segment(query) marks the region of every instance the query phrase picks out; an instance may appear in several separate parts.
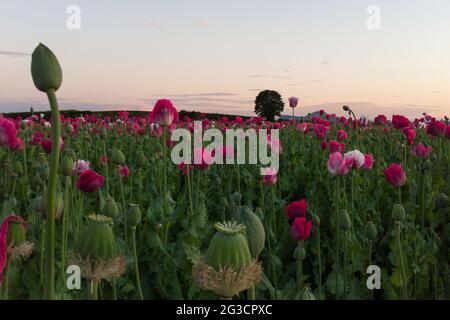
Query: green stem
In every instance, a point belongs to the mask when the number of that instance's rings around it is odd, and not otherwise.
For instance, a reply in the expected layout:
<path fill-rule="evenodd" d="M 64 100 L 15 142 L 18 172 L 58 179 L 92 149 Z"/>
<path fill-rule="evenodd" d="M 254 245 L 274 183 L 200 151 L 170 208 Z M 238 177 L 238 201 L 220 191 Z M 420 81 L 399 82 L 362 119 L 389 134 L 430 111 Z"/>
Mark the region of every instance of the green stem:
<path fill-rule="evenodd" d="M 401 224 L 397 222 L 397 228 L 396 232 L 398 251 L 399 249 L 399 254 L 401 266 L 401 271 L 403 286 L 403 298 L 407 300 L 408 300 L 408 295 L 407 282 L 406 271 L 404 262 L 402 246 L 401 239 Z"/>
<path fill-rule="evenodd" d="M 98 300 L 98 287 L 99 283 L 97 281 L 93 280 L 92 279 L 89 283 L 90 288 L 89 289 L 89 299 L 92 300 Z"/>
<path fill-rule="evenodd" d="M 61 249 L 61 263 L 60 276 L 62 285 L 61 288 L 64 288 L 65 272 L 66 255 L 67 249 L 67 228 L 69 215 L 68 214 L 70 189 L 69 191 L 70 183 L 70 177 L 66 176 L 65 179 L 65 184 L 64 207 L 62 219 L 62 229 L 61 242 L 62 240 Z"/>
<path fill-rule="evenodd" d="M 54 299 L 55 271 L 54 259 L 55 253 L 55 199 L 57 183 L 57 176 L 59 164 L 60 148 L 59 149 L 60 139 L 60 116 L 59 109 L 56 97 L 55 90 L 51 89 L 47 91 L 48 99 L 51 107 L 52 115 L 52 147 L 50 167 L 50 172 L 48 182 L 48 203 L 46 245 L 46 265 L 44 295 L 45 299 L 50 300 Z"/>
<path fill-rule="evenodd" d="M 136 281 L 139 297 L 140 300 L 144 300 L 141 287 L 140 276 L 138 265 L 137 251 L 136 248 L 136 227 L 133 227 L 132 230 L 132 243 L 134 258 L 134 265 L 135 269 Z"/>
<path fill-rule="evenodd" d="M 303 266 L 302 261 L 303 261 L 301 253 L 303 250 L 303 242 L 304 241 L 300 240 L 297 245 L 297 280 L 299 288 L 300 290 L 302 287 L 302 280 Z"/>

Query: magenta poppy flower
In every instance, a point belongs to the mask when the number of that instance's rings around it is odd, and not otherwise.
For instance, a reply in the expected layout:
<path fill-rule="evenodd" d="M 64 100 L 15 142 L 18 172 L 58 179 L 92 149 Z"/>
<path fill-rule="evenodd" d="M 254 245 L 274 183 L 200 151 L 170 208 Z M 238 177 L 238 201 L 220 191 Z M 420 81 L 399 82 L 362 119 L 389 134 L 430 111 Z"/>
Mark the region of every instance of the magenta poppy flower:
<path fill-rule="evenodd" d="M 123 165 L 125 166 L 119 166 L 119 171 L 120 177 L 124 179 L 128 178 L 129 174 L 129 169 L 127 165 Z"/>
<path fill-rule="evenodd" d="M 427 158 L 431 153 L 433 149 L 431 146 L 426 146 L 421 143 L 418 143 L 414 148 L 412 152 L 413 155 L 419 158 Z"/>
<path fill-rule="evenodd" d="M 95 171 L 91 170 L 86 170 L 80 174 L 79 178 L 77 182 L 77 188 L 81 191 L 85 192 L 90 193 L 94 192 L 104 185 L 104 177 L 96 173 Z"/>
<path fill-rule="evenodd" d="M 44 139 L 44 135 L 43 133 L 38 131 L 38 132 L 33 133 L 30 143 L 33 145 L 36 145 L 41 143 Z"/>
<path fill-rule="evenodd" d="M 409 126 L 410 124 L 410 123 L 409 119 L 401 115 L 393 115 L 392 119 L 392 123 L 395 129 L 402 129 Z"/>
<path fill-rule="evenodd" d="M 298 104 L 299 99 L 298 98 L 293 96 L 294 97 L 291 97 L 288 99 L 289 105 L 291 108 L 296 108 Z"/>
<path fill-rule="evenodd" d="M 339 152 L 344 152 L 345 148 L 345 144 L 342 144 L 337 141 L 333 140 L 331 141 L 330 141 L 328 145 L 329 147 L 330 153 Z"/>
<path fill-rule="evenodd" d="M 150 116 L 150 122 L 155 123 L 162 126 L 167 126 L 171 125 L 174 121 L 178 121 L 178 113 L 176 109 L 170 100 L 166 99 L 159 99 L 156 103 Z"/>
<path fill-rule="evenodd" d="M 367 154 L 365 155 L 364 156 L 364 163 L 363 168 L 367 170 L 371 170 L 373 167 L 374 163 L 374 159 L 372 155 L 373 154 Z"/>
<path fill-rule="evenodd" d="M 294 219 L 298 217 L 305 217 L 307 210 L 307 201 L 304 199 L 300 199 L 302 200 L 292 202 L 287 205 L 286 209 L 286 213 L 289 219 Z"/>
<path fill-rule="evenodd" d="M 41 145 L 44 150 L 47 154 L 50 154 L 52 151 L 52 139 L 51 138 L 41 141 Z M 62 152 L 64 148 L 64 142 L 62 138 L 60 138 L 60 152 Z"/>
<path fill-rule="evenodd" d="M 329 130 L 329 127 L 322 124 L 315 124 L 314 127 L 314 132 L 317 139 L 324 139 L 326 135 Z"/>
<path fill-rule="evenodd" d="M 393 163 L 388 168 L 384 169 L 384 174 L 389 184 L 390 184 L 394 187 L 399 187 L 403 186 L 406 182 L 406 175 L 401 164 L 397 164 Z"/>
<path fill-rule="evenodd" d="M 119 119 L 123 121 L 127 121 L 129 116 L 129 112 L 125 111 L 119 111 L 118 114 Z"/>
<path fill-rule="evenodd" d="M 342 130 L 338 130 L 337 135 L 339 141 L 343 141 L 347 139 L 348 137 L 348 133 L 347 135 L 346 131 Z"/>
<path fill-rule="evenodd" d="M 429 123 L 426 130 L 428 134 L 429 134 L 435 137 L 440 137 L 445 135 L 446 131 L 446 124 L 440 121 L 433 121 Z"/>
<path fill-rule="evenodd" d="M 0 145 L 7 146 L 11 148 L 16 144 L 17 136 L 17 132 L 15 124 L 11 121 L 7 119 L 3 118 L 0 118 Z"/>
<path fill-rule="evenodd" d="M 410 145 L 412 145 L 414 140 L 416 136 L 416 132 L 415 132 L 414 128 L 410 127 L 406 127 L 402 129 L 402 132 L 405 136 L 407 140 L 407 144 Z"/>
<path fill-rule="evenodd" d="M 387 117 L 384 115 L 378 115 L 374 120 L 375 124 L 380 125 L 385 125 L 387 122 Z"/>
<path fill-rule="evenodd" d="M 326 150 L 328 147 L 328 142 L 324 140 L 324 142 L 323 140 L 320 144 L 320 148 L 323 150 Z"/>
<path fill-rule="evenodd" d="M 327 164 L 328 171 L 334 175 L 346 175 L 353 166 L 355 159 L 352 155 L 344 159 L 341 153 L 337 152 L 330 154 Z"/>
<path fill-rule="evenodd" d="M 312 227 L 312 222 L 308 220 L 304 217 L 297 217 L 293 222 L 291 228 L 291 236 L 293 240 L 298 241 L 303 241 L 307 240 L 310 236 Z"/>

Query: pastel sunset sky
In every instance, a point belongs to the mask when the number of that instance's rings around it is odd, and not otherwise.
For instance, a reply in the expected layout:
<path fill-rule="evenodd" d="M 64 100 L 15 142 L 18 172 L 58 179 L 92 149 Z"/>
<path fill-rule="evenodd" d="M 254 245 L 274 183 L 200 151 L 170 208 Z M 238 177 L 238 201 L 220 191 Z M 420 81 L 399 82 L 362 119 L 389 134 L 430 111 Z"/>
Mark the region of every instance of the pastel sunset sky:
<path fill-rule="evenodd" d="M 46 97 L 35 89 L 30 74 L 31 52 L 40 41 L 51 48 L 59 58 L 64 74 L 63 84 L 58 93 L 62 109 L 97 110 L 106 109 L 151 110 L 156 98 L 171 98 L 178 109 L 246 115 L 253 115 L 255 95 L 262 89 L 278 90 L 287 103 L 288 96 L 298 96 L 301 103 L 295 114 L 303 114 L 320 109 L 341 113 L 342 104 L 351 105 L 357 113 L 369 116 L 398 113 L 417 118 L 424 111 L 439 117 L 450 114 L 450 0 L 282 0 L 278 1 L 246 0 L 137 0 L 128 1 L 108 0 L 25 0 L 5 1 L 0 2 L 0 112 L 25 111 L 32 106 L 37 110 L 48 110 Z M 80 7 L 81 29 L 71 31 L 66 24 L 70 15 L 66 11 L 71 4 Z M 380 8 L 380 29 L 370 30 L 366 24 L 371 15 L 367 11 L 372 4 Z M 287 105 L 284 114 L 291 114 Z"/>

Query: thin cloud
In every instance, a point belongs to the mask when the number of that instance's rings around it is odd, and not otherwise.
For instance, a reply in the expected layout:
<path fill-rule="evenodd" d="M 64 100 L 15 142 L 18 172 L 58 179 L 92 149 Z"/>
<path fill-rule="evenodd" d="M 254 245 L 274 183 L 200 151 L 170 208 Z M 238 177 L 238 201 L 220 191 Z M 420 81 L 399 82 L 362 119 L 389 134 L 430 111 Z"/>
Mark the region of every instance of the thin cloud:
<path fill-rule="evenodd" d="M 323 66 L 327 66 L 331 64 L 331 61 L 327 60 L 324 60 L 320 62 L 320 65 Z"/>
<path fill-rule="evenodd" d="M 9 57 L 17 58 L 26 57 L 31 55 L 32 54 L 23 52 L 9 51 L 0 51 L 0 55 L 6 56 Z"/>
<path fill-rule="evenodd" d="M 249 77 L 254 79 L 263 78 L 281 79 L 284 80 L 291 80 L 294 78 L 290 76 L 275 75 L 267 74 L 251 74 L 253 75 L 249 75 Z"/>
<path fill-rule="evenodd" d="M 210 27 L 210 24 L 208 20 L 206 19 L 196 19 L 194 22 L 194 26 L 202 28 L 206 28 Z"/>

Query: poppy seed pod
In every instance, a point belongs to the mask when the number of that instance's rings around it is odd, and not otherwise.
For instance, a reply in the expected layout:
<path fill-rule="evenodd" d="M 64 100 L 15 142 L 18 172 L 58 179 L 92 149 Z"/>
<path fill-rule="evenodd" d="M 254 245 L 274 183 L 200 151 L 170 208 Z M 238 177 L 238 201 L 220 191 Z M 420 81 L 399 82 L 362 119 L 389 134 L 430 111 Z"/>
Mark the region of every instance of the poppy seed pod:
<path fill-rule="evenodd" d="M 344 230 L 349 230 L 351 227 L 351 219 L 349 215 L 347 210 L 341 210 L 339 218 L 339 227 Z"/>
<path fill-rule="evenodd" d="M 377 235 L 377 229 L 373 222 L 368 222 L 365 227 L 365 234 L 368 239 L 373 241 L 374 240 L 376 239 Z"/>
<path fill-rule="evenodd" d="M 393 218 L 395 222 L 401 222 L 405 220 L 406 216 L 406 214 L 404 206 L 401 204 L 394 204 L 392 212 L 392 218 Z"/>
<path fill-rule="evenodd" d="M 143 151 L 139 151 L 136 158 L 136 163 L 139 168 L 141 168 L 145 167 L 148 162 L 148 160 L 145 155 Z"/>
<path fill-rule="evenodd" d="M 297 245 L 294 251 L 294 257 L 297 261 L 300 257 L 300 260 L 304 260 L 306 256 L 306 251 L 304 247 L 299 248 Z"/>
<path fill-rule="evenodd" d="M 61 165 L 61 170 L 63 175 L 66 176 L 71 176 L 73 171 L 73 167 L 74 163 L 72 158 L 67 156 L 63 158 Z"/>
<path fill-rule="evenodd" d="M 88 217 L 89 222 L 80 235 L 75 245 L 74 251 L 69 263 L 80 266 L 81 270 L 81 275 L 86 279 L 99 282 L 103 279 L 109 280 L 113 277 L 120 276 L 125 270 L 125 258 L 120 253 L 111 227 L 112 219 L 106 216 L 93 214 Z"/>
<path fill-rule="evenodd" d="M 119 209 L 117 204 L 113 198 L 112 197 L 108 197 L 105 202 L 102 208 L 101 214 L 104 216 L 114 219 L 118 216 L 119 212 Z"/>
<path fill-rule="evenodd" d="M 56 57 L 51 50 L 44 45 L 40 43 L 36 48 L 32 54 L 31 71 L 33 81 L 37 89 L 43 92 L 46 92 L 52 89 L 56 91 L 58 90 L 62 82 L 62 71 L 59 63 Z"/>
<path fill-rule="evenodd" d="M 127 212 L 127 221 L 128 225 L 132 228 L 136 228 L 139 224 L 141 220 L 141 212 L 139 208 L 139 205 L 135 204 L 130 204 L 130 207 Z"/>
<path fill-rule="evenodd" d="M 40 177 L 44 180 L 46 180 L 49 176 L 49 172 L 50 170 L 48 165 L 45 165 L 40 167 L 38 172 L 39 172 Z"/>
<path fill-rule="evenodd" d="M 117 149 L 113 149 L 112 151 L 111 158 L 112 162 L 117 165 L 123 165 L 125 162 L 125 157 L 121 150 Z"/>
<path fill-rule="evenodd" d="M 36 205 L 39 207 L 37 209 L 43 218 L 47 218 L 48 208 L 48 193 L 45 189 L 41 197 L 36 198 Z M 55 219 L 59 219 L 61 216 L 63 212 L 64 207 L 64 203 L 63 198 L 61 192 L 56 191 L 55 202 Z"/>
<path fill-rule="evenodd" d="M 216 270 L 222 267 L 232 267 L 238 272 L 250 264 L 252 260 L 250 250 L 248 246 L 247 241 L 243 233 L 246 227 L 242 224 L 238 224 L 235 222 L 226 222 L 224 223 L 216 223 L 215 227 L 217 231 L 210 243 L 205 255 L 205 262 Z"/>
<path fill-rule="evenodd" d="M 245 226 L 234 222 L 227 222 L 223 223 L 216 223 L 215 226 L 217 232 L 212 239 L 205 255 L 194 267 L 192 271 L 192 275 L 194 280 L 201 289 L 213 291 L 218 296 L 222 298 L 229 299 L 243 291 L 254 286 L 261 280 L 262 268 L 260 264 L 252 260 L 247 241 L 242 233 L 244 232 Z"/>
<path fill-rule="evenodd" d="M 236 220 L 244 225 L 245 225 L 245 233 L 247 237 L 249 247 L 251 254 L 254 259 L 257 259 L 260 254 L 264 248 L 265 244 L 265 232 L 264 227 L 259 217 L 248 207 L 244 206 L 237 211 Z"/>
<path fill-rule="evenodd" d="M 69 124 L 65 127 L 65 129 L 67 134 L 71 134 L 73 131 L 73 125 Z"/>

